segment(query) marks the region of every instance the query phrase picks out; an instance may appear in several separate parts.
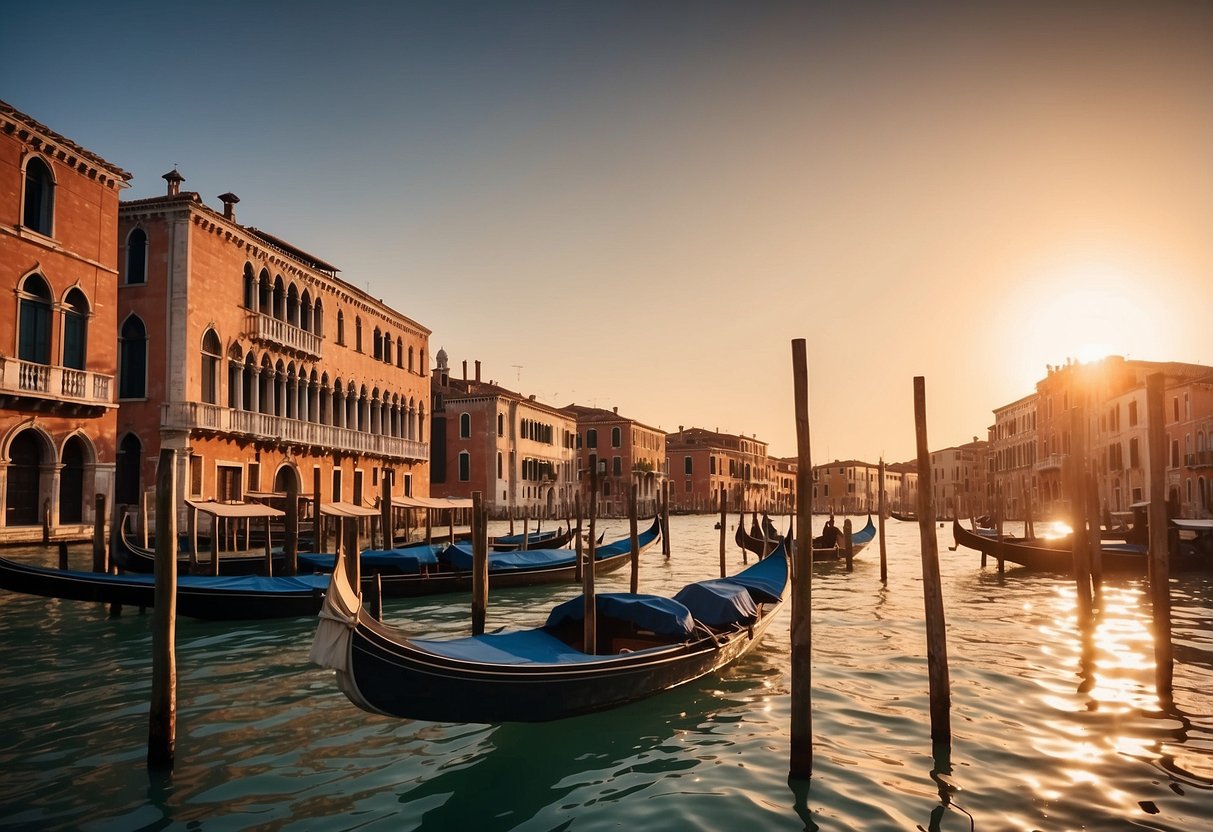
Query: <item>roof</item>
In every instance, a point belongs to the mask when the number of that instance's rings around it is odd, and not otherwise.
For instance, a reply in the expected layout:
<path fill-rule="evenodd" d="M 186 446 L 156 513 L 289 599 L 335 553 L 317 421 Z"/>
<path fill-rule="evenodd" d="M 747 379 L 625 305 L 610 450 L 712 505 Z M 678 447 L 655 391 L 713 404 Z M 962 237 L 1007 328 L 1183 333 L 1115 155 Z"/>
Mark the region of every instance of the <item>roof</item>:
<path fill-rule="evenodd" d="M 339 517 L 375 517 L 381 513 L 376 509 L 341 501 L 321 502 L 321 514 Z"/>
<path fill-rule="evenodd" d="M 0 99 L 0 115 L 8 118 L 15 122 L 20 122 L 32 131 L 41 134 L 44 138 L 82 158 L 104 168 L 116 177 L 128 183 L 133 175 L 102 157 L 49 128 L 6 102 Z"/>
<path fill-rule="evenodd" d="M 402 497 L 392 497 L 392 507 L 407 508 L 445 509 L 460 508 L 472 508 L 474 502 L 470 499 L 450 498 L 422 498 L 406 496 Z"/>
<path fill-rule="evenodd" d="M 187 499 L 186 503 L 199 511 L 216 517 L 227 518 L 238 518 L 242 519 L 251 518 L 278 517 L 284 516 L 285 512 L 267 505 L 258 503 L 235 503 L 219 502 L 212 500 L 193 500 Z"/>
<path fill-rule="evenodd" d="M 269 233 L 250 226 L 244 226 L 245 230 L 272 246 L 313 268 L 334 275 L 340 270 L 336 267 Z"/>

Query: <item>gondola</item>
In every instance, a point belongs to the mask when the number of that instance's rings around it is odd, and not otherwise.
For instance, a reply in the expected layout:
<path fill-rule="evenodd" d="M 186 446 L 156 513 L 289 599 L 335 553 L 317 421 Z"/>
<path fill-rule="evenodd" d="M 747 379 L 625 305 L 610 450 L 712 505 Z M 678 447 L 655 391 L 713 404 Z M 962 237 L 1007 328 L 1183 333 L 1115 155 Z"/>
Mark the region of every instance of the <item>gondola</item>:
<path fill-rule="evenodd" d="M 903 522 L 917 522 L 917 515 L 910 513 L 903 513 L 890 511 L 889 516 L 893 519 Z"/>
<path fill-rule="evenodd" d="M 751 527 L 748 533 L 745 526 L 743 513 L 737 525 L 735 535 L 735 541 L 739 547 L 761 557 L 775 549 L 780 543 L 779 535 L 772 536 L 762 534 L 756 514 L 752 520 Z M 764 516 L 764 525 L 770 521 Z"/>
<path fill-rule="evenodd" d="M 691 583 L 673 598 L 625 593 L 606 593 L 596 597 L 596 645 L 592 654 L 584 652 L 582 643 L 584 602 L 580 596 L 553 608 L 545 627 L 447 640 L 415 639 L 376 620 L 363 609 L 340 564 L 335 570 L 311 650 L 311 661 L 336 671 L 339 687 L 353 703 L 370 712 L 402 718 L 465 723 L 540 722 L 609 709 L 702 677 L 732 662 L 755 646 L 782 606 L 788 578 L 786 543 L 769 556 L 730 578 Z"/>
<path fill-rule="evenodd" d="M 361 564 L 364 584 L 374 579 L 384 597 L 414 597 L 451 593 L 470 592 L 472 587 L 472 552 L 469 544 L 455 544 L 426 554 L 424 548 L 403 550 L 402 557 L 380 552 L 363 552 Z M 576 573 L 576 551 L 564 549 L 538 549 L 523 551 L 489 553 L 489 584 L 492 589 L 572 582 Z M 630 537 L 625 537 L 610 544 L 595 547 L 595 574 L 605 574 L 623 566 L 630 557 Z M 335 555 L 299 555 L 300 568 L 326 572 L 334 571 Z M 655 518 L 651 526 L 638 534 L 638 545 L 643 554 L 660 536 L 660 518 Z"/>
<path fill-rule="evenodd" d="M 839 528 L 834 546 L 827 546 L 824 536 L 815 537 L 813 541 L 813 561 L 824 561 L 845 560 L 846 553 L 843 547 L 845 541 L 843 531 Z M 870 514 L 866 524 L 862 529 L 852 532 L 852 557 L 857 556 L 875 536 L 877 529 Z"/>
<path fill-rule="evenodd" d="M 150 574 L 154 572 L 155 554 L 154 547 L 144 547 L 129 539 L 127 526 L 128 514 L 121 519 L 112 554 L 115 564 L 128 572 Z M 241 575 L 264 574 L 266 569 L 266 560 L 264 552 L 243 552 L 230 554 L 221 554 L 219 559 L 220 571 L 223 575 Z M 179 535 L 178 568 L 183 575 L 190 571 L 190 542 L 187 535 Z M 286 561 L 280 549 L 272 550 L 273 574 L 281 574 Z M 208 573 L 211 566 L 209 551 L 205 560 L 200 561 L 201 568 Z"/>
<path fill-rule="evenodd" d="M 526 537 L 527 549 L 559 549 L 565 547 L 572 539 L 574 532 L 572 528 L 561 528 L 545 532 L 531 532 Z M 490 548 L 495 551 L 512 551 L 521 550 L 524 534 L 516 534 L 497 537 L 490 540 Z"/>
<path fill-rule="evenodd" d="M 1047 545 L 1044 541 L 999 539 L 965 529 L 959 522 L 953 520 L 953 533 L 955 544 L 983 552 L 988 556 L 1035 570 L 1073 574 L 1073 556 L 1069 546 Z M 1130 543 L 1114 544 L 1104 542 L 1101 546 L 1101 565 L 1103 572 L 1145 576 L 1148 572 L 1148 546 Z M 1208 567 L 1208 559 L 1201 556 L 1196 547 L 1182 542 L 1177 550 L 1170 552 L 1169 565 L 1172 571 L 1189 571 Z"/>
<path fill-rule="evenodd" d="M 226 576 L 217 577 L 177 575 L 177 614 L 188 617 L 209 620 L 235 620 L 285 618 L 315 615 L 322 607 L 323 594 L 328 584 L 327 576 L 310 575 L 290 577 Z M 93 572 L 43 568 L 0 557 L 0 588 L 45 597 L 152 608 L 155 598 L 155 576 L 146 574 L 113 575 Z"/>

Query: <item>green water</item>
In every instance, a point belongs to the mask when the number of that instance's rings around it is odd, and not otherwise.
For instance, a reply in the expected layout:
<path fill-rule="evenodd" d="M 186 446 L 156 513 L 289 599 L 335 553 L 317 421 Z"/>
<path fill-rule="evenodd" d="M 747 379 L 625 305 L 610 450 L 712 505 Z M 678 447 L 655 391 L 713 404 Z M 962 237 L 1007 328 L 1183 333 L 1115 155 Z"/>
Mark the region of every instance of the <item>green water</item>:
<path fill-rule="evenodd" d="M 312 621 L 225 624 L 178 621 L 178 762 L 171 778 L 149 776 L 145 766 L 150 680 L 150 617 L 128 609 L 114 619 L 104 607 L 0 593 L 0 829 L 618 830 L 883 829 L 1213 829 L 1213 584 L 1203 576 L 1174 581 L 1175 710 L 1160 714 L 1154 692 L 1148 601 L 1142 581 L 1110 581 L 1087 658 L 1074 623 L 1074 585 L 1063 578 L 981 569 L 977 552 L 948 550 L 950 532 L 939 529 L 951 672 L 953 741 L 948 759 L 931 751 L 917 526 L 888 521 L 889 584 L 880 586 L 876 543 L 863 552 L 851 574 L 839 563 L 814 568 L 813 777 L 810 784 L 788 785 L 789 643 L 786 611 L 756 652 L 722 674 L 607 713 L 536 725 L 450 725 L 390 719 L 363 713 L 338 691 L 330 673 L 308 664 Z M 650 549 L 641 566 L 642 591 L 665 593 L 718 572 L 719 538 L 711 517 L 674 517 L 672 559 Z M 418 635 L 467 633 L 468 599 L 448 596 L 388 602 L 384 619 Z M 489 628 L 533 626 L 574 587 L 498 591 L 490 597 Z M 604 591 L 627 588 L 626 569 L 598 581 Z M 608 539 L 627 533 L 625 522 L 607 523 Z M 741 565 L 740 552 L 728 546 L 729 571 Z M 54 554 L 13 555 L 52 564 Z M 81 549 L 71 565 L 83 567 L 88 557 Z"/>

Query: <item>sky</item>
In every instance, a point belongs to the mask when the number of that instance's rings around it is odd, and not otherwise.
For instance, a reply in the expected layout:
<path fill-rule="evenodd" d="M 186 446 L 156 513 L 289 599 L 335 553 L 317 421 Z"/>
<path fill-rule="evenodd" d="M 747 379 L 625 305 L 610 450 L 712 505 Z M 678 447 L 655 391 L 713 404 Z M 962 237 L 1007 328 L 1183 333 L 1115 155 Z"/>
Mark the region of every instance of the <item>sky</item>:
<path fill-rule="evenodd" d="M 907 461 L 915 456 L 913 377 L 925 377 L 929 443 L 933 450 L 985 437 L 994 409 L 1029 394 L 1050 365 L 1112 353 L 1134 359 L 1213 363 L 1213 4 L 1201 2 L 782 2 L 82 3 L 69 1 L 8 8 L 0 35 L 0 98 L 134 175 L 124 200 L 163 194 L 162 174 L 173 168 L 216 210 L 221 192 L 239 195 L 238 221 L 268 231 L 338 267 L 343 278 L 432 330 L 430 354 L 445 348 L 454 369 L 481 359 L 483 376 L 552 405 L 596 405 L 668 431 L 695 426 L 758 437 L 775 457 L 796 455 L 791 342 L 807 340 L 813 460 Z"/>

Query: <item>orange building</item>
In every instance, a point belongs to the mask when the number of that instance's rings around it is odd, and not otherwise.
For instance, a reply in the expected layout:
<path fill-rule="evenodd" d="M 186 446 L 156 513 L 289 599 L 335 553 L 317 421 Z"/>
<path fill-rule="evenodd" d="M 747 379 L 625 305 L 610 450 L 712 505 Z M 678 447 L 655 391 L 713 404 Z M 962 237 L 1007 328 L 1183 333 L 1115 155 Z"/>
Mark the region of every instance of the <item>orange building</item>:
<path fill-rule="evenodd" d="M 333 266 L 275 236 L 235 221 L 236 195 L 222 194 L 223 210 L 207 207 L 197 192 L 181 191 L 182 176 L 175 170 L 166 175 L 167 194 L 121 204 L 119 231 L 121 271 L 118 293 L 118 395 L 120 400 L 117 502 L 132 504 L 153 481 L 160 448 L 172 448 L 177 455 L 179 496 L 235 500 L 263 492 L 282 492 L 291 478 L 308 494 L 318 471 L 322 500 L 373 504 L 384 468 L 394 470 L 393 495 L 428 496 L 428 329 L 339 278 Z"/>
<path fill-rule="evenodd" d="M 666 442 L 670 488 L 670 510 L 684 512 L 719 511 L 721 489 L 725 489 L 728 511 L 771 510 L 771 467 L 766 443 L 754 438 L 697 428 L 684 429 L 680 425 L 679 432 L 666 435 Z"/>
<path fill-rule="evenodd" d="M 587 472 L 600 463 L 600 509 L 603 515 L 627 516 L 627 493 L 633 483 L 638 486 L 637 511 L 640 516 L 655 514 L 662 486 L 666 479 L 666 432 L 618 414 L 618 407 L 610 410 L 573 404 L 563 408 L 576 419 L 579 479 L 584 489 L 589 483 Z"/>
<path fill-rule="evenodd" d="M 434 450 L 430 473 L 433 496 L 465 499 L 480 491 L 486 511 L 495 517 L 520 516 L 525 509 L 533 517 L 551 517 L 559 519 L 571 516 L 576 480 L 575 462 L 576 422 L 571 414 L 496 384 L 493 380 L 481 381 L 481 361 L 475 361 L 475 376 L 469 380 L 465 360 L 461 378 L 451 376 L 445 351 L 439 350 L 432 380 L 432 431 Z"/>
<path fill-rule="evenodd" d="M 56 539 L 77 539 L 89 535 L 97 493 L 113 504 L 116 416 L 115 375 L 118 192 L 129 183 L 130 174 L 0 101 L 0 272 L 14 299 L 0 313 L 0 500 L 0 542 L 40 539 L 45 521 Z"/>

